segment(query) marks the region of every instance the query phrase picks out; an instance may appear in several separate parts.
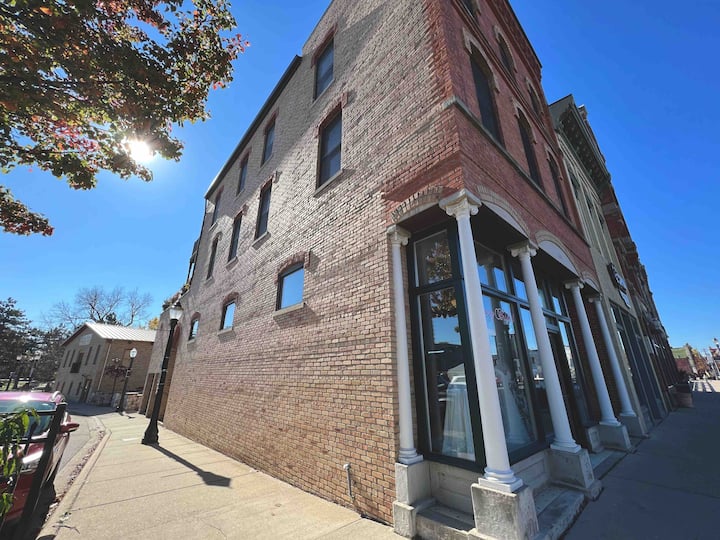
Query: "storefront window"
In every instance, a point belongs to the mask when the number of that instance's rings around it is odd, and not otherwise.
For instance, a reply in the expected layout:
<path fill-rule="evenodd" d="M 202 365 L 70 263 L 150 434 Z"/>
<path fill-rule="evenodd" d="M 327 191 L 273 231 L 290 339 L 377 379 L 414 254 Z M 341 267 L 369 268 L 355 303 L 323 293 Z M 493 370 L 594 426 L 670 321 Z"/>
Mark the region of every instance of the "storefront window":
<path fill-rule="evenodd" d="M 448 456 L 474 460 L 475 456 L 463 352 L 460 333 L 455 288 L 449 287 L 418 296 L 422 325 L 422 338 L 426 395 L 428 411 L 428 425 L 432 452 Z"/>
<path fill-rule="evenodd" d="M 570 380 L 580 420 L 586 426 L 590 421 L 590 417 L 585 397 L 582 380 L 582 375 L 579 369 L 575 355 L 569 338 L 570 332 L 570 327 L 568 322 L 561 321 L 559 327 L 561 337 L 570 375 Z"/>
<path fill-rule="evenodd" d="M 517 450 L 537 440 L 537 431 L 530 404 L 531 400 L 527 374 L 519 353 L 518 338 L 515 325 L 513 309 L 510 304 L 491 296 L 483 295 L 490 344 L 495 370 L 496 381 L 500 402 L 506 439 L 509 451 Z"/>
<path fill-rule="evenodd" d="M 553 428 L 549 408 L 546 390 L 545 377 L 540 358 L 536 337 L 532 323 L 531 312 L 526 308 L 521 306 L 520 311 L 527 350 L 528 359 L 531 368 L 537 406 L 543 430 L 546 437 L 553 434 Z"/>
<path fill-rule="evenodd" d="M 417 272 L 416 283 L 419 286 L 431 285 L 452 278 L 452 269 L 450 252 L 446 230 L 417 242 L 415 245 Z"/>
<path fill-rule="evenodd" d="M 513 276 L 513 282 L 514 286 L 515 294 L 519 299 L 527 300 L 527 294 L 522 273 L 520 266 L 514 258 L 511 264 L 511 268 Z"/>
<path fill-rule="evenodd" d="M 491 251 L 476 243 L 475 247 L 478 271 L 479 277 L 482 285 L 488 286 L 500 291 L 509 292 L 502 258 L 501 256 Z"/>

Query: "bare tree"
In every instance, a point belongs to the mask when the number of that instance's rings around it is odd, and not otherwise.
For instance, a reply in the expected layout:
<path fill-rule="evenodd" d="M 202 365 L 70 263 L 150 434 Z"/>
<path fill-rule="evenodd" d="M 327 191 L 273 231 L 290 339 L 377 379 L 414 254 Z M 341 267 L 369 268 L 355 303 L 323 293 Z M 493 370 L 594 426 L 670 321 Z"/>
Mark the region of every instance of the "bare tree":
<path fill-rule="evenodd" d="M 137 323 L 146 316 L 147 309 L 153 299 L 146 293 L 141 293 L 136 289 L 128 291 L 121 287 L 116 287 L 109 291 L 99 286 L 88 288 L 83 288 L 77 292 L 72 302 L 62 301 L 54 305 L 50 311 L 45 317 L 46 324 L 73 329 L 88 321 L 125 326 L 131 326 Z"/>

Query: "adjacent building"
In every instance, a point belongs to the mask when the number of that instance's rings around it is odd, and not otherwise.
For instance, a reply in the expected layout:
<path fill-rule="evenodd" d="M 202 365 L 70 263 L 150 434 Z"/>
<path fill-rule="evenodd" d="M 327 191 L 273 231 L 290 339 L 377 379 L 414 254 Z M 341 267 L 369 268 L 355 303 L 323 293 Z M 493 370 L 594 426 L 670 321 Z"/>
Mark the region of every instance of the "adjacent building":
<path fill-rule="evenodd" d="M 64 343 L 64 354 L 57 370 L 55 388 L 64 394 L 69 401 L 84 402 L 99 405 L 110 405 L 114 396 L 121 392 L 124 384 L 125 371 L 131 365 L 130 350 L 137 349 L 137 355 L 132 362 L 132 368 L 128 376 L 127 391 L 142 391 L 155 339 L 155 331 L 89 322 L 79 327 Z"/>
<path fill-rule="evenodd" d="M 562 154 L 581 142 L 571 138 L 560 146 L 542 88 L 540 62 L 506 0 L 349 1 L 334 0 L 206 192 L 206 214 L 191 256 L 188 283 L 177 296 L 184 313 L 169 344 L 167 312 L 161 319 L 147 385 L 154 388 L 166 349 L 172 376 L 164 412 L 165 426 L 299 487 L 391 524 L 405 537 L 441 535 L 449 514 L 474 537 L 525 538 L 538 533 L 540 512 L 572 514 L 599 492 L 588 450 L 631 449 L 628 430 L 644 433 L 642 404 L 626 372 L 629 358 L 620 354 L 609 301 L 625 304 L 608 271 L 608 262 L 626 272 L 605 238 L 593 238 L 567 172 L 577 170 L 596 198 L 605 172 L 586 160 L 566 167 Z"/>

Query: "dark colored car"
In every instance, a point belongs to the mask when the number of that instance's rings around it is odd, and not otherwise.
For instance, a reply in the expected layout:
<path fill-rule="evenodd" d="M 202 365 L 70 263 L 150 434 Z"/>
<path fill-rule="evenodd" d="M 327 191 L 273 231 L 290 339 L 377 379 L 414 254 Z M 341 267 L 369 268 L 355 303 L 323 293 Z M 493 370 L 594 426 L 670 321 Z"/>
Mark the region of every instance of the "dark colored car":
<path fill-rule="evenodd" d="M 61 423 L 60 429 L 53 443 L 53 451 L 47 466 L 44 471 L 37 471 L 45 443 L 35 440 L 47 437 L 53 415 L 39 416 L 39 425 L 35 427 L 32 438 L 22 462 L 21 472 L 18 477 L 18 482 L 14 492 L 14 499 L 12 507 L 5 517 L 5 522 L 9 523 L 20 518 L 36 474 L 43 474 L 43 487 L 50 486 L 53 482 L 69 438 L 69 433 L 75 431 L 80 425 L 72 422 L 69 414 L 65 413 Z M 64 402 L 64 396 L 58 392 L 0 392 L 0 414 L 6 414 L 26 408 L 32 408 L 39 412 L 44 411 L 54 411 L 60 403 Z M 1 490 L 5 488 L 4 482 L 0 486 Z"/>

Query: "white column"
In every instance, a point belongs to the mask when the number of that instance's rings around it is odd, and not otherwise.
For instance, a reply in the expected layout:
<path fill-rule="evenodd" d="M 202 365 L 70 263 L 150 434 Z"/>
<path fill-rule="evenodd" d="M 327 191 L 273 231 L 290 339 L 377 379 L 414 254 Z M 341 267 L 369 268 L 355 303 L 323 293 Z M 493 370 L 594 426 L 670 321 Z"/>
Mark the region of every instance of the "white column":
<path fill-rule="evenodd" d="M 603 338 L 610 362 L 611 367 L 616 383 L 621 405 L 621 416 L 637 417 L 632 407 L 628 392 L 617 355 L 612 341 L 602 305 L 602 301 L 601 297 L 590 298 L 590 302 L 594 304 L 600 327 Z"/>
<path fill-rule="evenodd" d="M 478 273 L 474 242 L 469 217 L 476 214 L 481 203 L 477 198 L 463 190 L 459 192 L 441 201 L 439 206 L 457 220 L 462 268 L 463 272 L 469 331 L 470 335 L 483 434 L 484 447 L 487 465 L 482 479 L 486 480 L 499 489 L 509 492 L 515 492 L 523 486 L 522 480 L 516 477 L 510 466 L 492 357 L 482 295 L 482 290 Z"/>
<path fill-rule="evenodd" d="M 388 230 L 392 248 L 392 264 L 397 360 L 398 398 L 400 439 L 399 462 L 407 465 L 421 461 L 423 457 L 418 454 L 414 446 L 414 440 L 411 404 L 411 393 L 407 336 L 407 322 L 402 265 L 402 251 L 401 246 L 407 245 L 410 234 L 401 228 L 393 225 Z"/>
<path fill-rule="evenodd" d="M 595 388 L 601 412 L 601 417 L 600 424 L 612 426 L 618 426 L 622 424 L 615 418 L 607 388 L 587 316 L 580 290 L 584 285 L 579 281 L 572 281 L 565 284 L 565 287 L 571 291 L 576 309 L 585 348 L 592 374 Z"/>
<path fill-rule="evenodd" d="M 536 247 L 529 242 L 525 242 L 509 248 L 512 255 L 520 260 L 533 326 L 538 348 L 538 352 L 543 371 L 546 392 L 554 433 L 554 440 L 550 448 L 563 451 L 577 453 L 582 448 L 577 444 L 572 435 L 558 374 L 550 342 L 544 314 L 542 308 L 534 272 L 530 258 L 537 253 Z"/>

